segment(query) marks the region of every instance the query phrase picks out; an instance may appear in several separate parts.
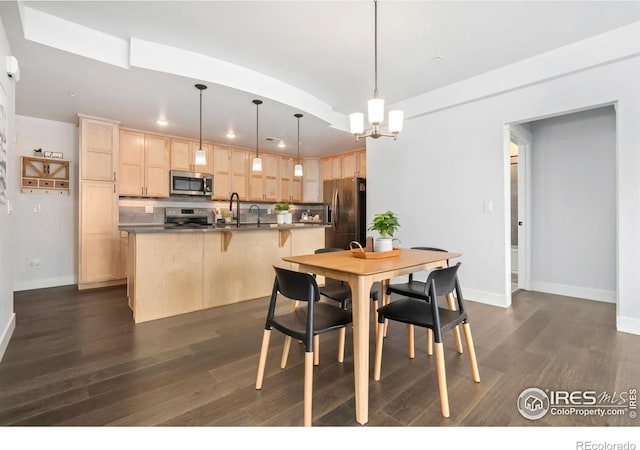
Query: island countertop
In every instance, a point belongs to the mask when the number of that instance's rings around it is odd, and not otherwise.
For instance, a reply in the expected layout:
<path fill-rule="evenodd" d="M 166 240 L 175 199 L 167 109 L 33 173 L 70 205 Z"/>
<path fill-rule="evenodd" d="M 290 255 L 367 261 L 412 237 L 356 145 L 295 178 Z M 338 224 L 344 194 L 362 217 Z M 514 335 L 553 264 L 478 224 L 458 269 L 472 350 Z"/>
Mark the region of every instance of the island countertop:
<path fill-rule="evenodd" d="M 304 223 L 282 224 L 264 223 L 259 226 L 255 223 L 241 223 L 240 228 L 234 224 L 225 223 L 220 225 L 212 225 L 195 227 L 187 226 L 164 225 L 160 224 L 154 225 L 119 225 L 118 230 L 136 234 L 149 233 L 161 233 L 170 232 L 189 233 L 243 231 L 266 231 L 317 228 L 327 228 L 331 224 L 313 223 Z"/>

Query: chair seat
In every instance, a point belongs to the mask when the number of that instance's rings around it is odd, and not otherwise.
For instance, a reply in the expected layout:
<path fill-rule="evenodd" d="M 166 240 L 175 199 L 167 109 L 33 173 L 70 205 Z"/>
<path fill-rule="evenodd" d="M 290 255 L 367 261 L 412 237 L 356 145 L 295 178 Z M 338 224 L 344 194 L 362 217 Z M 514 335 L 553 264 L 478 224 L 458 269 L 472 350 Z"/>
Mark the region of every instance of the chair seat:
<path fill-rule="evenodd" d="M 428 296 L 425 292 L 425 283 L 420 281 L 413 281 L 409 283 L 401 283 L 389 285 L 387 291 L 388 294 L 394 293 L 413 297 L 422 299 L 427 300 Z"/>
<path fill-rule="evenodd" d="M 315 302 L 313 308 L 314 317 L 313 318 L 314 335 L 323 333 L 349 325 L 352 321 L 351 313 L 329 304 L 319 302 Z M 302 339 L 305 334 L 305 330 L 307 319 L 307 306 L 297 307 L 293 312 L 276 317 L 272 323 L 274 328 L 297 339 Z"/>
<path fill-rule="evenodd" d="M 433 329 L 434 325 L 432 310 L 429 302 L 422 300 L 410 298 L 402 298 L 382 307 L 378 309 L 378 314 L 383 314 L 386 319 L 394 320 L 400 322 Z M 448 331 L 463 322 L 467 317 L 466 312 L 456 311 L 438 307 L 438 312 L 440 319 L 440 323 L 442 331 Z"/>

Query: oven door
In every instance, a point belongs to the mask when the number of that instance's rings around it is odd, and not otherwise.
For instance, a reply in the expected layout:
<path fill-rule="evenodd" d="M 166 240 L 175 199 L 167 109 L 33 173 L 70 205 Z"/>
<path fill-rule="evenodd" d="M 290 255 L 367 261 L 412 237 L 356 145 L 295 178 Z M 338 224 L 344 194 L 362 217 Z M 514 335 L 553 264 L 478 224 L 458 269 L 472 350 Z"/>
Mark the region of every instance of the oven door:
<path fill-rule="evenodd" d="M 171 171 L 171 194 L 191 195 L 202 196 L 212 195 L 213 175 L 211 174 L 176 171 Z"/>

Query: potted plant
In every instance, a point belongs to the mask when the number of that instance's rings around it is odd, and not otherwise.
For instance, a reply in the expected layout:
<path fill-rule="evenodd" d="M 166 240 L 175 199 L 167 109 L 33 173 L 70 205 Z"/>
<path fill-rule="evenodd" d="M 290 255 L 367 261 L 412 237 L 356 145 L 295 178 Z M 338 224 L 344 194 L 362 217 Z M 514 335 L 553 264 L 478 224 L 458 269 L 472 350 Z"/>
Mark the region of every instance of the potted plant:
<path fill-rule="evenodd" d="M 278 224 L 284 224 L 286 221 L 286 216 L 289 212 L 290 207 L 288 203 L 276 203 L 274 207 L 275 210 L 277 215 L 276 218 Z"/>
<path fill-rule="evenodd" d="M 225 223 L 231 223 L 233 219 L 233 213 L 232 211 L 224 210 L 222 213 Z"/>
<path fill-rule="evenodd" d="M 377 252 L 391 251 L 393 248 L 393 235 L 400 226 L 398 217 L 391 211 L 387 211 L 383 213 L 376 214 L 368 229 L 369 230 L 377 231 L 379 233 L 380 237 L 375 240 L 374 245 L 374 251 Z"/>

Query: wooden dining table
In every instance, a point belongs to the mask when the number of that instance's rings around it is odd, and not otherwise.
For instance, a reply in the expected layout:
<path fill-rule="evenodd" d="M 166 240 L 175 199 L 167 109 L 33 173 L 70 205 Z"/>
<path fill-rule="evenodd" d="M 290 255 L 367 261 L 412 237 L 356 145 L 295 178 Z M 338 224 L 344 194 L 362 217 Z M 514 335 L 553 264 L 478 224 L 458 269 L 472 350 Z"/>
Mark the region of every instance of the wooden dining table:
<path fill-rule="evenodd" d="M 400 249 L 397 255 L 383 258 L 363 258 L 355 257 L 352 251 L 334 252 L 283 257 L 283 260 L 297 265 L 297 270 L 347 282 L 351 288 L 352 300 L 355 393 L 356 421 L 364 426 L 368 421 L 369 348 L 370 292 L 373 283 L 377 281 L 381 282 L 381 294 L 384 302 L 386 295 L 386 288 L 390 279 L 411 273 L 446 266 L 449 259 L 462 256 L 458 253 L 405 249 Z"/>

